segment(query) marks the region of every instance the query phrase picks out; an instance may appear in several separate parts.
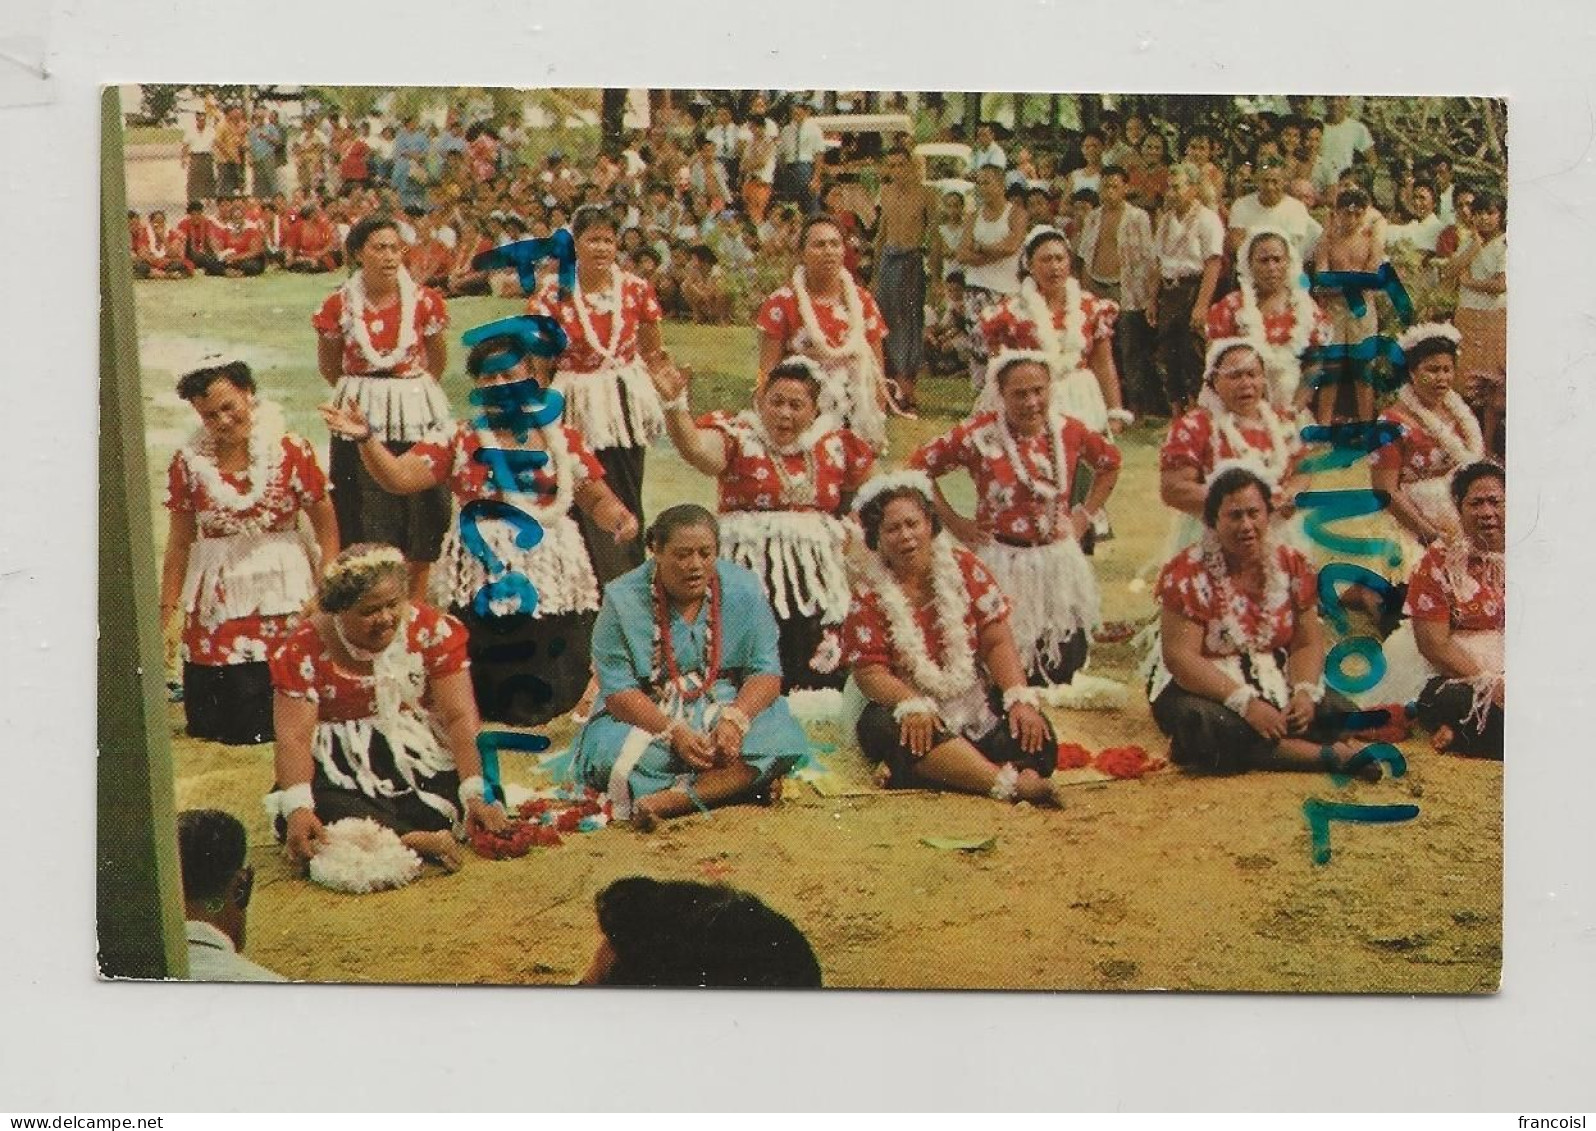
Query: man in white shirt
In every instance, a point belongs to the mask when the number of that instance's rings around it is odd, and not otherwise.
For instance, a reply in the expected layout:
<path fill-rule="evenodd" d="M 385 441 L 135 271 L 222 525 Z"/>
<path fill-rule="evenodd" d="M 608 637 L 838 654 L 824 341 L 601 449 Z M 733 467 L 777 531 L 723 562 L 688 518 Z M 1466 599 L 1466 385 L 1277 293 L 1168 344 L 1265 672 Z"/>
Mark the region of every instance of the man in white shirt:
<path fill-rule="evenodd" d="M 1343 96 L 1326 97 L 1326 113 L 1320 150 L 1321 158 L 1330 172 L 1337 177 L 1357 160 L 1369 160 L 1373 153 L 1374 139 L 1365 124 L 1348 116 L 1348 99 Z"/>
<path fill-rule="evenodd" d="M 1286 194 L 1286 169 L 1279 160 L 1265 160 L 1256 173 L 1256 191 L 1235 201 L 1230 211 L 1227 238 L 1227 250 L 1233 255 L 1250 230 L 1263 224 L 1277 228 L 1289 236 L 1297 252 L 1305 261 L 1323 229 L 1301 201 Z"/>
<path fill-rule="evenodd" d="M 1161 214 L 1153 241 L 1161 279 L 1159 291 L 1148 312 L 1150 322 L 1157 329 L 1158 351 L 1172 414 L 1180 415 L 1192 408 L 1201 387 L 1204 364 L 1203 341 L 1207 311 L 1213 300 L 1224 252 L 1225 230 L 1216 212 L 1201 203 L 1201 173 L 1194 165 L 1183 163 L 1171 167 L 1166 200 L 1171 205 Z"/>
<path fill-rule="evenodd" d="M 1451 159 L 1442 153 L 1431 159 L 1428 166 L 1428 172 L 1435 189 L 1437 214 L 1442 222 L 1443 228 L 1456 222 L 1458 218 L 1455 204 L 1453 170 Z"/>
<path fill-rule="evenodd" d="M 245 922 L 253 885 L 253 870 L 246 863 L 245 829 L 235 817 L 218 810 L 188 810 L 177 815 L 179 852 L 185 907 L 189 981 L 283 982 L 286 978 L 241 956 L 245 940 Z"/>
<path fill-rule="evenodd" d="M 715 122 L 706 130 L 705 135 L 714 145 L 715 158 L 720 162 L 728 184 L 734 186 L 740 184 L 740 167 L 743 148 L 751 136 L 751 131 L 734 121 L 730 106 L 720 105 L 715 112 Z"/>
<path fill-rule="evenodd" d="M 181 155 L 186 177 L 187 199 L 205 201 L 217 196 L 213 153 L 217 124 L 207 110 L 202 108 L 193 115 L 192 119 L 184 123 Z"/>
<path fill-rule="evenodd" d="M 977 127 L 975 148 L 971 155 L 970 168 L 979 169 L 989 164 L 1005 170 L 1008 163 L 1006 153 L 996 140 L 994 126 L 990 123 L 983 123 Z"/>
<path fill-rule="evenodd" d="M 788 165 L 788 191 L 806 215 L 811 209 L 814 197 L 815 166 L 826 149 L 826 139 L 818 123 L 813 120 L 811 108 L 808 103 L 800 100 L 794 103 L 792 110 L 792 128 L 790 158 Z"/>
<path fill-rule="evenodd" d="M 1411 189 L 1414 219 L 1404 224 L 1387 226 L 1385 233 L 1385 247 L 1389 249 L 1399 244 L 1408 244 L 1426 255 L 1434 254 L 1440 234 L 1446 226 L 1436 211 L 1436 195 L 1434 186 L 1424 181 L 1416 181 Z"/>

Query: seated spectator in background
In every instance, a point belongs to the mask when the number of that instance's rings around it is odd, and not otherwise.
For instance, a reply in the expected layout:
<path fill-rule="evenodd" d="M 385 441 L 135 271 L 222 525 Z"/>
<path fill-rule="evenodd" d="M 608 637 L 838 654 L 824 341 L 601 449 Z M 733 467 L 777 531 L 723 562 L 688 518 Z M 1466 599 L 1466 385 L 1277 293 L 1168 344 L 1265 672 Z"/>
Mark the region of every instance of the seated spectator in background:
<path fill-rule="evenodd" d="M 1089 128 L 1082 136 L 1080 145 L 1084 165 L 1069 172 L 1066 191 L 1071 197 L 1082 189 L 1089 189 L 1095 192 L 1100 191 L 1100 181 L 1103 168 L 1103 157 L 1105 149 L 1105 140 L 1101 131 Z"/>
<path fill-rule="evenodd" d="M 245 942 L 247 909 L 253 889 L 254 870 L 246 864 L 245 828 L 234 816 L 218 810 L 186 810 L 177 816 L 179 855 L 184 899 L 189 981 L 284 982 L 284 977 L 241 956 Z"/>
<path fill-rule="evenodd" d="M 493 249 L 496 245 L 491 222 L 486 218 L 467 218 L 463 223 L 448 276 L 447 295 L 451 297 L 488 295 L 491 290 L 489 272 L 473 267 L 475 257 Z"/>
<path fill-rule="evenodd" d="M 835 225 L 843 237 L 844 247 L 843 267 L 861 284 L 865 281 L 863 254 L 868 232 L 857 211 L 848 205 L 849 187 L 841 183 L 835 183 L 827 188 L 823 200 L 823 211 L 834 220 Z"/>
<path fill-rule="evenodd" d="M 260 226 L 244 216 L 244 202 L 236 196 L 222 200 L 220 207 L 222 222 L 216 229 L 216 248 L 212 263 L 204 267 L 207 275 L 224 275 L 232 278 L 261 275 L 266 268 L 266 251 L 263 231 Z"/>
<path fill-rule="evenodd" d="M 299 273 L 322 273 L 335 270 L 342 263 L 341 246 L 336 227 L 326 214 L 313 203 L 308 203 L 303 209 L 298 223 L 292 227 L 289 239 L 283 250 L 283 266 L 287 270 Z"/>
<path fill-rule="evenodd" d="M 1037 185 L 1025 190 L 1025 207 L 1028 226 L 1032 227 L 1042 225 L 1050 226 L 1054 223 L 1056 207 L 1054 192 L 1048 187 Z M 960 213 L 962 221 L 962 197 Z"/>
<path fill-rule="evenodd" d="M 179 278 L 193 276 L 193 266 L 185 261 L 183 253 L 183 240 L 175 229 L 168 228 L 164 211 L 157 210 L 150 213 L 148 225 L 149 239 L 149 249 L 144 261 L 147 271 L 142 273 L 142 277 L 153 278 Z M 136 262 L 135 271 L 139 270 Z"/>
<path fill-rule="evenodd" d="M 152 245 L 150 231 L 136 210 L 129 210 L 127 214 L 129 229 L 130 244 L 134 273 L 140 277 L 148 277 L 149 272 L 147 259 Z"/>
<path fill-rule="evenodd" d="M 643 877 L 627 877 L 611 883 L 595 897 L 595 909 L 603 938 L 580 984 L 641 987 L 820 988 L 821 970 L 809 942 L 793 923 L 751 895 L 725 886 L 688 881 L 660 881 Z"/>
<path fill-rule="evenodd" d="M 416 242 L 405 253 L 406 268 L 416 282 L 439 289 L 446 288 L 454 257 L 453 250 L 440 240 L 434 215 L 417 209 L 411 216 L 416 232 Z"/>
<path fill-rule="evenodd" d="M 206 270 L 217 262 L 216 253 L 219 235 L 219 224 L 206 214 L 203 203 L 197 199 L 188 203 L 185 217 L 176 226 L 175 232 L 181 247 L 181 255 L 191 269 Z"/>
<path fill-rule="evenodd" d="M 694 322 L 717 325 L 731 321 L 731 304 L 727 281 L 714 252 L 707 245 L 699 244 L 690 248 L 681 282 L 681 297 L 687 309 L 689 318 Z"/>
<path fill-rule="evenodd" d="M 969 335 L 972 329 L 965 307 L 965 276 L 956 266 L 943 281 L 943 296 L 934 319 L 927 326 L 925 338 L 926 366 L 933 375 L 948 376 L 967 373 L 971 354 Z"/>
<path fill-rule="evenodd" d="M 983 122 L 977 128 L 974 152 L 971 154 L 970 167 L 975 170 L 988 165 L 992 165 L 1006 170 L 1008 163 L 1007 155 L 996 139 L 996 131 L 993 123 Z"/>
<path fill-rule="evenodd" d="M 706 137 L 700 139 L 694 155 L 688 166 L 689 189 L 693 207 L 701 215 L 711 215 L 720 211 L 732 198 L 732 193 L 724 165 L 717 156 L 715 144 L 710 138 Z"/>

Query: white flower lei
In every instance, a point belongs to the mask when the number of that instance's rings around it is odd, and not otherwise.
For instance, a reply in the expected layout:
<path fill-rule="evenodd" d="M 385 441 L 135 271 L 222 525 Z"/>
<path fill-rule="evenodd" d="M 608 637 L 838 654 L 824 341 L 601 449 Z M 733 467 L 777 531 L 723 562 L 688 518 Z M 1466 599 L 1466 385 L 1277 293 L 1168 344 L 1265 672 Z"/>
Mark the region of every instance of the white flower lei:
<path fill-rule="evenodd" d="M 830 417 L 822 415 L 791 443 L 785 446 L 775 445 L 757 411 L 745 410 L 732 418 L 731 422 L 741 444 L 750 449 L 755 456 L 763 454 L 773 466 L 780 484 L 782 502 L 800 506 L 813 505 L 818 497 L 818 478 L 815 445 L 834 427 Z M 795 475 L 785 467 L 785 457 L 801 453 L 805 469 Z"/>
<path fill-rule="evenodd" d="M 612 264 L 610 270 L 611 285 L 615 306 L 612 316 L 609 341 L 607 345 L 600 343 L 589 313 L 578 273 L 573 292 L 573 302 L 585 340 L 591 349 L 609 362 L 617 362 L 623 321 L 623 298 L 622 275 L 618 266 Z"/>
<path fill-rule="evenodd" d="M 1289 464 L 1290 454 L 1288 443 L 1291 431 L 1266 400 L 1260 400 L 1258 407 L 1263 422 L 1270 436 L 1270 451 L 1263 452 L 1249 444 L 1241 432 L 1235 414 L 1224 407 L 1215 394 L 1206 408 L 1236 459 L 1256 465 L 1272 486 L 1280 487 Z"/>
<path fill-rule="evenodd" d="M 1466 538 L 1459 537 L 1449 541 L 1444 552 L 1444 567 L 1455 598 L 1459 602 L 1465 602 L 1474 598 L 1482 585 L 1467 568 L 1471 559 L 1480 559 L 1484 583 L 1499 592 L 1506 593 L 1505 556 L 1502 552 L 1485 551 L 1472 546 Z"/>
<path fill-rule="evenodd" d="M 1045 425 L 1050 440 L 1051 458 L 1056 483 L 1050 484 L 1035 478 L 1022 457 L 1015 437 L 1005 415 L 999 410 L 996 426 L 1005 453 L 1014 466 L 1017 477 L 1035 494 L 1045 501 L 1047 525 L 1044 529 L 1050 535 L 1056 527 L 1060 500 L 1066 497 L 1064 493 L 1068 482 L 1068 469 L 1063 434 L 1065 423 L 1063 415 L 1055 410 L 1047 412 Z"/>
<path fill-rule="evenodd" d="M 1085 318 L 1079 284 L 1072 274 L 1066 281 L 1064 324 L 1062 338 L 1054 323 L 1052 310 L 1031 277 L 1027 276 L 1020 286 L 1020 302 L 1035 325 L 1039 348 L 1049 357 L 1055 381 L 1082 367 L 1086 346 L 1084 331 Z"/>
<path fill-rule="evenodd" d="M 1293 397 L 1301 381 L 1301 359 L 1309 346 L 1315 322 L 1315 305 L 1308 291 L 1300 285 L 1302 265 L 1294 244 L 1286 234 L 1274 228 L 1254 228 L 1238 250 L 1237 269 L 1238 287 L 1242 300 L 1236 315 L 1237 336 L 1252 340 L 1268 372 L 1282 375 L 1272 383 L 1287 402 Z M 1276 344 L 1269 341 L 1247 257 L 1253 244 L 1262 237 L 1279 238 L 1287 247 L 1290 305 L 1293 321 L 1291 335 L 1286 343 Z"/>
<path fill-rule="evenodd" d="M 283 418 L 275 403 L 257 401 L 254 406 L 254 417 L 247 443 L 248 461 L 246 471 L 249 482 L 248 491 L 241 492 L 226 481 L 217 462 L 215 439 L 202 425 L 179 450 L 187 468 L 199 483 L 215 508 L 237 514 L 246 513 L 261 504 L 283 456 Z"/>
<path fill-rule="evenodd" d="M 330 614 L 335 634 L 346 652 L 354 659 L 372 664 L 372 676 L 375 700 L 375 715 L 384 733 L 398 733 L 405 724 L 403 707 L 419 710 L 419 703 L 424 684 L 424 663 L 421 655 L 409 649 L 408 633 L 412 614 L 407 606 L 393 640 L 380 652 L 372 653 L 352 644 L 347 638 L 337 614 Z"/>
<path fill-rule="evenodd" d="M 848 330 L 841 345 L 833 347 L 820 327 L 812 299 L 807 289 L 805 268 L 801 264 L 794 269 L 791 283 L 802 322 L 817 351 L 828 360 L 856 360 L 868 373 L 873 359 L 865 333 L 865 314 L 858 288 L 847 269 L 839 270 L 839 279 L 849 320 Z"/>
<path fill-rule="evenodd" d="M 1255 630 L 1249 632 L 1242 627 L 1239 616 L 1250 604 L 1248 597 L 1234 588 L 1218 539 L 1211 530 L 1204 533 L 1201 553 L 1205 569 L 1214 580 L 1220 617 L 1218 624 L 1221 635 L 1243 652 L 1250 654 L 1273 652 L 1274 620 L 1277 613 L 1290 599 L 1289 585 L 1284 571 L 1279 566 L 1276 544 L 1266 533 L 1263 541 L 1264 583 L 1262 605 Z"/>
<path fill-rule="evenodd" d="M 373 370 L 392 370 L 403 364 L 415 346 L 418 338 L 414 320 L 420 292 L 406 269 L 400 267 L 397 277 L 400 309 L 397 343 L 394 349 L 386 352 L 378 351 L 373 344 L 364 314 L 367 303 L 363 270 L 356 271 L 343 286 L 342 327 L 346 338 L 352 338 Z"/>
<path fill-rule="evenodd" d="M 1461 396 L 1449 388 L 1440 403 L 1449 420 L 1445 422 L 1434 412 L 1422 404 L 1411 384 L 1403 386 L 1398 393 L 1398 401 L 1445 450 L 1452 459 L 1455 470 L 1479 461 L 1484 455 L 1483 437 L 1475 417 Z"/>
<path fill-rule="evenodd" d="M 886 617 L 892 644 L 907 663 L 909 680 L 919 690 L 943 702 L 967 693 L 977 682 L 972 651 L 967 646 L 965 621 L 971 604 L 950 536 L 944 531 L 933 542 L 932 568 L 933 596 L 937 608 L 938 628 L 947 662 L 939 666 L 929 655 L 925 640 L 903 590 L 877 553 L 863 553 L 858 560 L 868 586 L 875 592 Z"/>
<path fill-rule="evenodd" d="M 556 423 L 535 430 L 542 441 L 555 476 L 556 488 L 553 498 L 546 503 L 541 501 L 544 497 L 540 492 L 522 489 L 515 483 L 507 491 L 501 484 L 500 493 L 515 496 L 516 500 L 513 505 L 537 520 L 547 522 L 570 513 L 574 498 L 574 479 L 573 462 L 562 426 Z M 478 429 L 477 434 L 481 448 L 506 450 L 495 434 Z"/>

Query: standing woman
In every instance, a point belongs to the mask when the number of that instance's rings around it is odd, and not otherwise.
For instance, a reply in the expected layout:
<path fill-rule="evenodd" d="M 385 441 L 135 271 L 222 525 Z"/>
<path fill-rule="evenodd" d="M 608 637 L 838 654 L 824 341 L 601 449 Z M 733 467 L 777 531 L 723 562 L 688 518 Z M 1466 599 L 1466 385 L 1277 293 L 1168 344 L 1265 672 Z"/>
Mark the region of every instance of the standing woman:
<path fill-rule="evenodd" d="M 976 206 L 966 217 L 956 256 L 964 268 L 966 314 L 972 327 L 970 372 L 972 384 L 978 393 L 985 378 L 988 358 L 985 336 L 980 331 L 980 323 L 988 308 L 1019 290 L 1021 248 L 1025 242 L 1026 220 L 1024 209 L 1006 197 L 1004 168 L 996 165 L 985 165 L 975 171 Z"/>
<path fill-rule="evenodd" d="M 1483 384 L 1483 417 L 1485 440 L 1492 450 L 1501 453 L 1506 440 L 1499 431 L 1505 406 L 1507 281 L 1506 272 L 1505 198 L 1494 192 L 1476 193 L 1471 208 L 1472 234 L 1449 263 L 1445 274 L 1458 286 L 1458 306 L 1453 318 L 1464 339 L 1457 363 L 1466 383 Z"/>
<path fill-rule="evenodd" d="M 1100 434 L 1119 430 L 1134 418 L 1123 406 L 1120 381 L 1113 357 L 1113 333 L 1120 306 L 1081 288 L 1071 272 L 1071 253 L 1067 237 L 1055 227 L 1039 226 L 1028 232 L 1021 256 L 1022 281 L 1019 292 L 990 307 L 980 326 L 989 357 L 997 357 L 1004 349 L 1040 352 L 1046 356 L 1057 390 L 1059 410 Z M 987 383 L 983 408 L 994 408 L 1002 399 L 999 391 Z"/>
<path fill-rule="evenodd" d="M 1100 622 L 1100 592 L 1095 575 L 1081 548 L 1081 541 L 1101 512 L 1118 478 L 1121 454 L 1106 438 L 1058 409 L 1049 362 L 1044 354 L 1009 351 L 995 356 L 986 388 L 995 391 L 1000 407 L 975 414 L 946 434 L 925 444 L 910 457 L 909 465 L 933 479 L 933 501 L 944 525 L 974 550 L 1013 603 L 1012 636 L 1030 684 L 1067 684 L 1086 663 L 1090 633 Z M 975 481 L 978 503 L 974 520 L 956 514 L 934 480 L 959 468 Z M 1071 506 L 1077 461 L 1084 461 L 1096 474 L 1082 504 Z"/>
<path fill-rule="evenodd" d="M 820 413 L 863 438 L 878 454 L 885 453 L 887 392 L 882 342 L 888 330 L 874 297 L 844 269 L 845 237 L 836 220 L 823 215 L 806 219 L 800 234 L 800 261 L 789 282 L 766 298 L 755 319 L 760 332 L 759 381 L 761 388 L 771 372 L 782 360 L 798 353 L 817 363 L 821 373 Z"/>
<path fill-rule="evenodd" d="M 574 738 L 574 771 L 588 786 L 609 792 L 614 815 L 648 832 L 661 820 L 751 799 L 790 770 L 807 749 L 807 739 L 781 696 L 781 673 L 775 620 L 757 578 L 744 568 L 719 557 L 718 527 L 709 511 L 689 503 L 662 511 L 647 534 L 652 560 L 607 585 L 593 640 L 593 656 L 599 679 L 601 708 Z"/>
<path fill-rule="evenodd" d="M 398 456 L 426 433 L 450 420 L 448 403 L 439 382 L 446 364 L 448 315 L 441 293 L 417 283 L 403 267 L 403 246 L 395 218 L 379 214 L 362 219 L 351 228 L 345 242 L 347 263 L 356 266 L 349 279 L 326 300 L 311 322 L 318 334 L 318 365 L 323 378 L 334 387 L 334 405 L 355 404 L 379 441 Z M 437 559 L 451 517 L 448 490 L 441 486 L 404 499 L 386 492 L 363 466 L 354 442 L 335 436 L 330 444 L 330 468 L 334 503 L 343 542 L 378 541 L 400 548 L 409 564 L 411 600 L 424 598 L 429 565 Z"/>
<path fill-rule="evenodd" d="M 188 735 L 231 744 L 269 742 L 272 731 L 271 683 L 266 661 L 315 590 L 316 558 L 329 563 L 338 551 L 338 530 L 323 474 L 310 443 L 283 430 L 279 411 L 256 403 L 254 378 L 243 362 L 192 371 L 180 380 L 177 394 L 194 406 L 202 425 L 174 455 L 169 468 L 167 504 L 171 520 L 163 567 L 160 607 L 163 627 L 181 610 L 184 699 Z M 300 514 L 309 516 L 317 556 L 300 534 Z"/>
<path fill-rule="evenodd" d="M 1237 251 L 1238 288 L 1207 309 L 1207 338 L 1211 341 L 1227 338 L 1245 338 L 1256 343 L 1265 366 L 1271 406 L 1291 417 L 1307 407 L 1312 387 L 1303 383 L 1303 360 L 1309 350 L 1323 347 L 1329 340 L 1330 322 L 1303 284 L 1303 264 L 1292 240 L 1283 230 L 1270 226 L 1256 226 L 1247 233 Z"/>
<path fill-rule="evenodd" d="M 561 422 L 533 428 L 530 420 L 541 403 L 525 383 L 537 381 L 529 357 L 500 372 L 483 373 L 491 361 L 516 346 L 513 337 L 489 338 L 474 347 L 466 364 L 484 398 L 483 417 L 437 429 L 397 457 L 376 441 L 357 407 L 322 407 L 330 428 L 357 443 L 365 467 L 385 489 L 403 496 L 447 483 L 461 509 L 461 518 L 446 540 L 442 555 L 441 602 L 468 630 L 473 685 L 480 714 L 494 722 L 535 727 L 569 711 L 578 701 L 589 679 L 588 645 L 599 604 L 599 587 L 574 514 L 588 514 L 617 544 L 634 540 L 638 522 L 605 485 L 603 468 L 575 429 Z M 517 541 L 523 525 L 492 511 L 467 518 L 465 509 L 473 503 L 507 503 L 537 522 L 542 536 L 529 548 Z M 483 451 L 544 452 L 548 461 L 536 469 L 507 457 L 495 467 Z M 530 615 L 514 594 L 504 594 L 506 578 L 517 574 L 527 580 L 536 596 Z M 480 540 L 498 561 L 492 575 L 469 544 Z M 478 594 L 497 580 L 485 615 L 474 607 Z M 503 484 L 513 477 L 515 487 L 507 493 Z"/>
<path fill-rule="evenodd" d="M 660 325 L 663 313 L 651 284 L 616 266 L 617 232 L 614 217 L 601 206 L 587 205 L 576 210 L 571 225 L 576 247 L 577 268 L 575 288 L 562 297 L 556 279 L 550 278 L 528 303 L 528 312 L 555 318 L 566 332 L 570 344 L 553 364 L 552 386 L 566 398 L 566 423 L 578 430 L 603 467 L 605 483 L 631 515 L 641 516 L 647 446 L 664 428 L 662 409 L 648 367 L 662 356 Z M 635 540 L 622 544 L 585 514 L 577 517 L 600 586 L 641 564 L 644 549 Z M 541 362 L 546 373 L 551 363 Z"/>
<path fill-rule="evenodd" d="M 817 364 L 799 355 L 774 366 L 756 395 L 754 408 L 737 414 L 714 412 L 694 422 L 686 402 L 687 377 L 675 368 L 655 371 L 667 404 L 667 430 L 686 463 L 718 480 L 721 543 L 724 556 L 750 569 L 761 582 L 777 619 L 783 689 L 842 687 L 836 631 L 847 613 L 851 596 L 845 558 L 848 535 L 840 515 L 874 466 L 876 456 L 862 439 L 817 412 L 822 386 Z"/>

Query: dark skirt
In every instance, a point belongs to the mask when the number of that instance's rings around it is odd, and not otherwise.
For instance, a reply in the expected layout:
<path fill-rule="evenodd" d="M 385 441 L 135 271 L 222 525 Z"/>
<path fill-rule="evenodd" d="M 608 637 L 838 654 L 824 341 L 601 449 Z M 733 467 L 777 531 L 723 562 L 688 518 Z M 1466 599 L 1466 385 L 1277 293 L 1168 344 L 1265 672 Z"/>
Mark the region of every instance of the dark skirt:
<path fill-rule="evenodd" d="M 1057 662 L 1050 662 L 1040 655 L 1027 672 L 1027 681 L 1030 686 L 1038 687 L 1054 685 L 1061 686 L 1069 684 L 1077 673 L 1084 667 L 1088 658 L 1090 642 L 1087 632 L 1078 630 L 1067 638 Z"/>
<path fill-rule="evenodd" d="M 589 553 L 599 589 L 643 563 L 644 549 L 641 537 L 623 545 L 618 545 L 610 533 L 598 527 L 585 512 L 577 509 L 575 518 Z M 594 454 L 605 470 L 605 483 L 627 509 L 638 518 L 640 527 L 646 527 L 642 509 L 643 484 L 647 449 L 640 446 L 627 448 L 618 447 L 598 449 Z"/>
<path fill-rule="evenodd" d="M 360 542 L 378 542 L 398 547 L 409 562 L 436 562 L 452 518 L 452 502 L 447 485 L 441 484 L 411 495 L 397 495 L 384 490 L 365 468 L 359 456 L 358 445 L 334 436 L 329 449 L 330 481 L 342 545 L 348 546 Z M 407 442 L 385 442 L 386 449 L 400 456 L 414 445 Z"/>
<path fill-rule="evenodd" d="M 847 670 L 839 663 L 830 674 L 816 670 L 811 662 L 827 631 L 821 614 L 810 616 L 795 616 L 784 620 L 778 619 L 778 652 L 783 674 L 782 691 L 787 692 L 800 689 L 841 689 L 846 681 Z"/>
<path fill-rule="evenodd" d="M 873 763 L 885 762 L 890 769 L 889 788 L 923 787 L 929 784 L 914 771 L 919 760 L 900 739 L 900 725 L 890 709 L 873 702 L 866 705 L 859 719 L 856 730 L 862 752 Z M 1051 722 L 1047 720 L 1048 734 L 1041 749 L 1035 754 L 1025 754 L 999 709 L 999 722 L 988 733 L 971 743 L 987 760 L 997 765 L 1011 764 L 1018 770 L 1033 769 L 1040 777 L 1049 778 L 1057 766 L 1057 742 Z M 939 726 L 934 733 L 931 744 L 932 749 L 956 737 Z M 994 695 L 994 710 L 1001 704 Z"/>
<path fill-rule="evenodd" d="M 597 614 L 591 610 L 544 616 L 481 617 L 468 606 L 456 606 L 450 610 L 467 628 L 472 681 L 479 713 L 484 721 L 514 726 L 539 726 L 568 713 L 580 699 L 589 682 L 591 634 Z"/>
<path fill-rule="evenodd" d="M 1171 760 L 1190 771 L 1223 774 L 1236 773 L 1257 767 L 1269 758 L 1275 744 L 1258 733 L 1245 719 L 1221 703 L 1187 692 L 1171 681 L 1151 704 L 1154 720 L 1171 741 Z M 1333 691 L 1327 691 L 1305 733 L 1291 736 L 1324 745 L 1350 737 L 1340 723 L 1349 714 L 1358 711 L 1353 702 Z"/>
<path fill-rule="evenodd" d="M 379 731 L 373 735 L 370 753 L 371 770 L 380 780 L 394 786 L 394 796 L 374 796 L 333 784 L 318 761 L 311 784 L 316 815 L 324 826 L 345 818 L 369 818 L 403 836 L 412 832 L 442 831 L 451 828 L 451 820 L 402 783 L 386 738 Z M 459 775 L 455 770 L 446 770 L 417 782 L 428 792 L 458 807 Z M 275 823 L 275 832 L 280 841 L 286 838 L 286 824 L 280 816 Z M 335 756 L 341 770 L 348 772 L 349 768 L 340 750 Z"/>
<path fill-rule="evenodd" d="M 184 706 L 187 720 L 186 733 L 192 737 L 234 745 L 253 745 L 273 741 L 273 696 L 268 664 L 264 661 L 227 665 L 199 665 L 185 661 L 183 667 Z"/>

